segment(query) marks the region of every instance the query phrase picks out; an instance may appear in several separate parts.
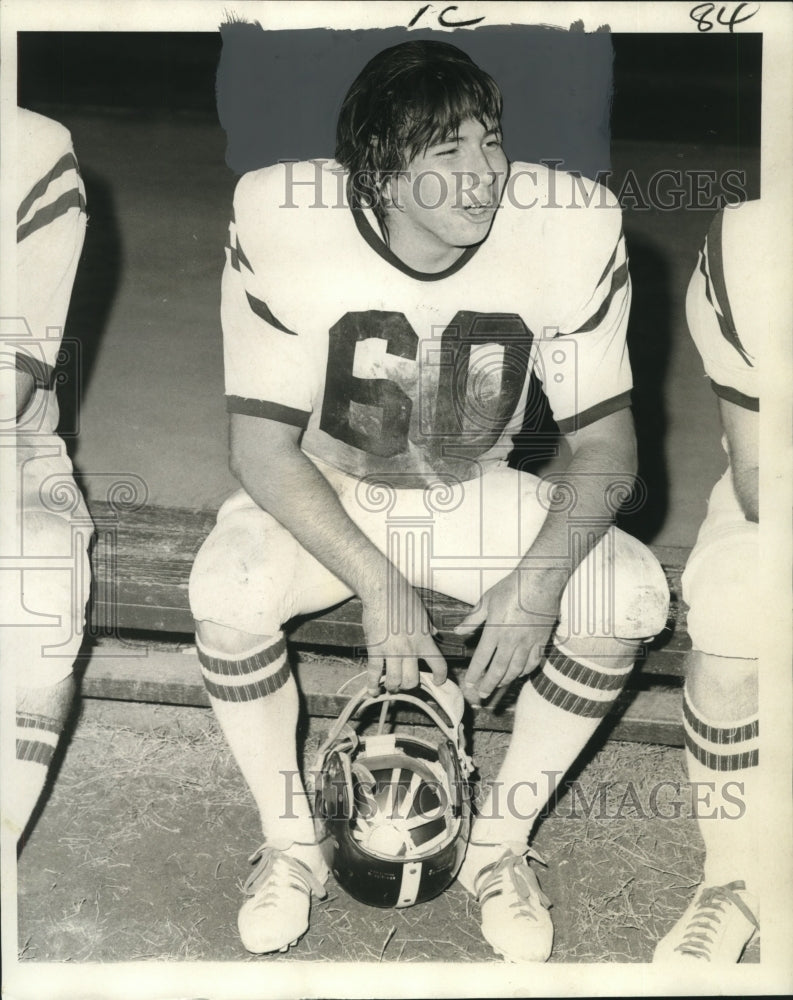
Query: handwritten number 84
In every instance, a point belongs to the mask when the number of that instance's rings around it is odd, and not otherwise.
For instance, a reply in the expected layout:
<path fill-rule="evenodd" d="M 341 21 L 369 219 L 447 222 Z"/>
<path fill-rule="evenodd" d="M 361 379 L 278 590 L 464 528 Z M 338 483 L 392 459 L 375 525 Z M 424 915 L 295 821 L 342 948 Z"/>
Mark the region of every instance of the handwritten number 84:
<path fill-rule="evenodd" d="M 721 6 L 716 14 L 715 23 L 723 27 L 727 27 L 731 34 L 734 30 L 735 25 L 745 22 L 755 15 L 759 9 L 759 4 L 751 5 L 747 3 L 739 3 L 732 9 L 728 6 Z M 700 3 L 693 7 L 689 14 L 690 18 L 695 21 L 700 32 L 707 32 L 712 30 L 715 22 L 710 18 L 717 6 L 713 3 Z M 754 6 L 753 10 L 740 16 L 743 10 L 750 6 Z"/>

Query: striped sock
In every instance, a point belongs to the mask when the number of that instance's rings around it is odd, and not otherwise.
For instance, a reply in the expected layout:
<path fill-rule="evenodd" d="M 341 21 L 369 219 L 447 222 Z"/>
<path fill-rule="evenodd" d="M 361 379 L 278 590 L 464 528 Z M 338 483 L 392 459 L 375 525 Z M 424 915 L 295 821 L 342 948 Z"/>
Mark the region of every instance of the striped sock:
<path fill-rule="evenodd" d="M 553 645 L 542 669 L 533 675 L 530 682 L 536 693 L 547 703 L 573 715 L 599 721 L 607 714 L 623 687 L 633 664 L 615 669 L 607 668 L 593 661 L 574 657 L 561 646 Z"/>
<path fill-rule="evenodd" d="M 502 766 L 474 825 L 471 838 L 472 843 L 494 844 L 526 842 L 533 826 L 561 779 L 575 760 L 615 701 L 632 669 L 634 651 L 624 645 L 615 646 L 613 657 L 598 661 L 580 656 L 561 644 L 554 644 L 542 668 L 523 688 L 517 703 L 512 739 Z"/>
<path fill-rule="evenodd" d="M 281 636 L 259 650 L 236 659 L 210 653 L 198 643 L 197 648 L 204 683 L 210 696 L 220 701 L 241 703 L 254 701 L 272 695 L 285 685 L 292 675 L 286 656 L 285 637 Z"/>
<path fill-rule="evenodd" d="M 297 762 L 296 730 L 299 708 L 298 692 L 287 658 L 285 638 L 282 633 L 264 641 L 261 647 L 236 658 L 225 656 L 196 643 L 203 678 L 212 706 L 237 763 L 257 805 L 265 840 L 273 846 L 285 847 L 294 843 L 290 853 L 304 861 L 318 874 L 324 869 L 315 840 L 313 820 Z"/>
<path fill-rule="evenodd" d="M 737 720 L 713 720 L 707 718 L 692 704 L 687 687 L 684 691 L 683 710 L 686 763 L 690 782 L 704 783 L 694 797 L 699 828 L 706 848 L 704 879 L 706 885 L 724 885 L 736 880 L 745 882 L 748 890 L 756 892 L 758 848 L 756 811 L 759 755 L 759 721 L 756 714 L 749 718 Z"/>
<path fill-rule="evenodd" d="M 16 838 L 21 835 L 40 797 L 45 784 L 49 768 L 63 728 L 63 721 L 49 716 L 18 711 L 16 715 L 16 758 L 13 787 L 9 789 L 4 809 L 7 823 L 13 828 Z"/>

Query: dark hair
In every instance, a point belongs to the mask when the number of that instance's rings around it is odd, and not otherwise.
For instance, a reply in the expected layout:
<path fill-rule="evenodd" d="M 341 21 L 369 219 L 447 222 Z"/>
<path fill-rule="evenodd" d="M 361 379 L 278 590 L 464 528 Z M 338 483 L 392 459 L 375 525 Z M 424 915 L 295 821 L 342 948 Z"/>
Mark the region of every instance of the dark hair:
<path fill-rule="evenodd" d="M 383 50 L 370 60 L 350 87 L 340 110 L 336 136 L 336 159 L 351 175 L 354 201 L 372 208 L 382 223 L 384 212 L 380 193 L 384 182 L 431 145 L 455 136 L 463 120 L 473 117 L 488 128 L 499 128 L 502 110 L 501 93 L 492 78 L 475 64 L 468 55 L 453 45 L 441 41 L 417 40 L 403 43 Z"/>

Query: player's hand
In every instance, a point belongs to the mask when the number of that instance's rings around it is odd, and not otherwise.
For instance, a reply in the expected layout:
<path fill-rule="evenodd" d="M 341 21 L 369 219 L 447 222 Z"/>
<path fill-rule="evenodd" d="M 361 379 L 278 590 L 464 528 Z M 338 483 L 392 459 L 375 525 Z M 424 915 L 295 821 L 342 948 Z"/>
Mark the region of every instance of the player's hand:
<path fill-rule="evenodd" d="M 398 579 L 383 593 L 366 598 L 362 597 L 363 611 L 362 623 L 366 637 L 368 654 L 368 692 L 373 695 L 378 694 L 383 676 L 386 689 L 391 692 L 417 687 L 419 683 L 419 660 L 424 660 L 431 670 L 434 682 L 441 685 L 447 677 L 446 662 L 432 638 L 434 632 L 421 599 L 415 589 L 402 579 Z"/>
<path fill-rule="evenodd" d="M 505 687 L 517 678 L 529 673 L 539 665 L 558 617 L 561 591 L 558 586 L 528 586 L 528 573 L 514 571 L 484 594 L 479 604 L 455 629 L 456 634 L 469 635 L 483 625 L 480 639 L 467 671 L 463 689 L 466 699 L 475 704 L 490 696 L 497 687 Z"/>

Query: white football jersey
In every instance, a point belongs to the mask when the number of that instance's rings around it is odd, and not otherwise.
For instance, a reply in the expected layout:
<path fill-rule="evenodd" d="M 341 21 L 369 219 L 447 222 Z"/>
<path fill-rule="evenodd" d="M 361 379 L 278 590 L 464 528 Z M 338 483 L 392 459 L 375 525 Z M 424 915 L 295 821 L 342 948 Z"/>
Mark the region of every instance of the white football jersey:
<path fill-rule="evenodd" d="M 17 255 L 17 315 L 7 328 L 15 353 L 17 367 L 29 372 L 35 380 L 35 392 L 19 422 L 19 431 L 38 435 L 55 432 L 58 422 L 58 410 L 54 382 L 73 283 L 83 244 L 86 224 L 85 193 L 68 130 L 57 122 L 25 109 L 17 109 L 18 172 Z"/>
<path fill-rule="evenodd" d="M 689 330 L 702 358 L 705 370 L 717 395 L 747 409 L 759 410 L 759 381 L 757 365 L 762 339 L 774 334 L 772 315 L 773 299 L 761 290 L 760 278 L 764 270 L 762 252 L 769 244 L 769 209 L 759 200 L 724 208 L 715 215 L 688 287 L 686 308 Z"/>
<path fill-rule="evenodd" d="M 351 475 L 391 474 L 420 483 L 448 475 L 467 480 L 506 458 L 523 420 L 531 372 L 538 373 L 560 430 L 567 434 L 630 404 L 631 375 L 626 343 L 630 288 L 619 205 L 605 187 L 533 164 L 513 163 L 498 212 L 487 237 L 438 274 L 413 271 L 389 250 L 370 211 L 350 207 L 346 174 L 334 161 L 285 163 L 246 174 L 237 185 L 222 291 L 222 315 L 228 411 L 276 419 L 303 428 L 303 451 Z"/>

